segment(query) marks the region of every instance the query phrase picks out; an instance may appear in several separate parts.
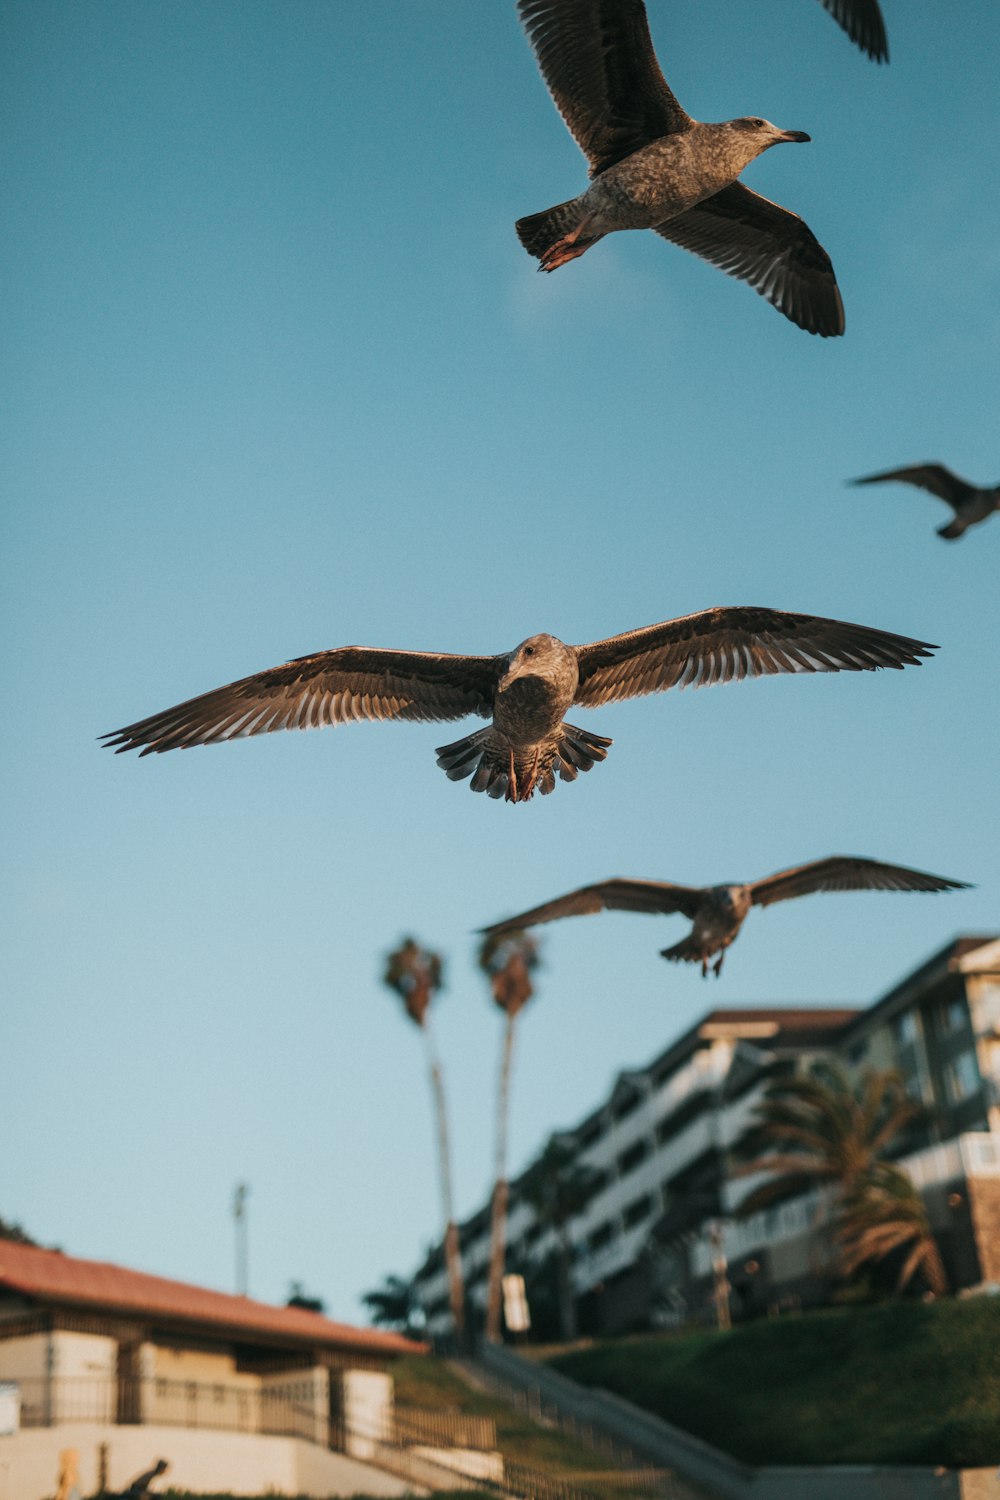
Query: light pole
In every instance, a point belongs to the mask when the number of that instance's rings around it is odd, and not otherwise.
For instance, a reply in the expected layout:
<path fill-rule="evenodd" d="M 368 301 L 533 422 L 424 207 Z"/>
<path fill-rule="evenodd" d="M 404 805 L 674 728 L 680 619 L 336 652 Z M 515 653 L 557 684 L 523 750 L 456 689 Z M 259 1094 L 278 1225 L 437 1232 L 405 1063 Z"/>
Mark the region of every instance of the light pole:
<path fill-rule="evenodd" d="M 234 1192 L 232 1210 L 235 1225 L 236 1285 L 237 1295 L 248 1296 L 247 1212 L 246 1203 L 249 1193 L 249 1184 L 239 1181 Z"/>

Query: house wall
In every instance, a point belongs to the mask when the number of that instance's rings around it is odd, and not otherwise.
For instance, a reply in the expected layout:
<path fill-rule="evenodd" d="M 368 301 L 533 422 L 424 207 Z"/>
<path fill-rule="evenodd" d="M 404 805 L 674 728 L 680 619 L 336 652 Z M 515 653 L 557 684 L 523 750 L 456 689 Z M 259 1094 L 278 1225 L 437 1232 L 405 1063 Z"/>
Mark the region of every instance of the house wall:
<path fill-rule="evenodd" d="M 45 1332 L 27 1336 L 0 1340 L 0 1380 L 43 1380 L 49 1368 L 50 1335 Z"/>
<path fill-rule="evenodd" d="M 969 1204 L 982 1278 L 985 1283 L 1000 1284 L 1000 1177 L 969 1177 L 967 1181 Z"/>
<path fill-rule="evenodd" d="M 103 1336 L 58 1330 L 51 1333 L 42 1332 L 14 1339 L 0 1340 L 0 1378 L 15 1380 L 22 1384 L 22 1404 L 24 1411 L 54 1422 L 63 1422 L 81 1418 L 111 1420 L 115 1395 L 114 1379 L 117 1349 L 116 1340 Z"/>
<path fill-rule="evenodd" d="M 81 1424 L 52 1429 L 28 1430 L 0 1439 L 0 1500 L 44 1500 L 55 1492 L 59 1469 L 59 1453 L 70 1447 L 79 1453 L 79 1484 L 82 1495 L 94 1494 L 98 1489 L 101 1444 L 106 1445 L 106 1481 L 111 1490 L 119 1491 L 162 1456 L 171 1466 L 159 1484 L 199 1492 L 225 1492 L 253 1496 L 266 1494 L 328 1496 L 368 1495 L 394 1497 L 413 1493 L 413 1486 L 352 1458 L 291 1438 L 194 1431 L 164 1427 L 122 1427 Z"/>

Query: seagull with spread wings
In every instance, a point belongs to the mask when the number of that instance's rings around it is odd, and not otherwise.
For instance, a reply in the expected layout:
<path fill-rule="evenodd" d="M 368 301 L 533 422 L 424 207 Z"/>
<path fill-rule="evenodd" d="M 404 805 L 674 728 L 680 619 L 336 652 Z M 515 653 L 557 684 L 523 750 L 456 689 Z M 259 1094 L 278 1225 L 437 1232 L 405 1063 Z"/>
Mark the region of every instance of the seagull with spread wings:
<path fill-rule="evenodd" d="M 863 890 L 936 891 L 967 888 L 966 883 L 865 858 L 833 856 L 776 873 L 752 883 L 696 887 L 656 881 L 615 878 L 590 885 L 480 930 L 494 935 L 565 917 L 615 910 L 657 914 L 681 913 L 694 924 L 687 938 L 660 953 L 670 961 L 700 963 L 704 978 L 711 968 L 718 977 L 726 950 L 736 938 L 751 908 L 818 892 Z M 715 953 L 719 956 L 714 964 L 709 963 Z"/>
<path fill-rule="evenodd" d="M 946 525 L 938 529 L 937 534 L 945 539 L 956 539 L 972 526 L 983 521 L 1000 508 L 1000 484 L 987 487 L 977 487 L 962 479 L 944 465 L 934 462 L 929 462 L 878 473 L 851 481 L 855 486 L 894 481 L 909 483 L 930 493 L 948 504 L 954 513 L 954 519 Z"/>
<path fill-rule="evenodd" d="M 511 651 L 495 656 L 452 655 L 349 646 L 317 653 L 260 672 L 101 736 L 117 753 L 139 748 L 144 755 L 288 729 L 304 729 L 362 719 L 449 721 L 475 715 L 491 720 L 490 725 L 438 750 L 438 763 L 452 780 L 471 778 L 471 789 L 516 803 L 554 790 L 556 775 L 567 782 L 605 758 L 611 741 L 563 721 L 570 705 L 589 707 L 677 687 L 697 686 L 780 673 L 864 671 L 917 665 L 937 648 L 921 641 L 845 622 L 757 607 L 719 607 L 580 646 L 568 646 L 550 634 L 533 635 Z"/>
<path fill-rule="evenodd" d="M 643 0 L 519 0 L 518 11 L 553 99 L 590 165 L 591 186 L 578 197 L 517 221 L 516 230 L 524 248 L 540 260 L 539 270 L 552 271 L 582 254 L 606 234 L 625 229 L 651 229 L 753 287 L 796 325 L 826 338 L 844 333 L 844 311 L 830 258 L 801 218 L 745 187 L 737 178 L 753 159 L 776 143 L 809 141 L 806 133 L 783 130 L 756 116 L 715 123 L 698 122 L 684 111 L 665 81 L 654 53 Z"/>

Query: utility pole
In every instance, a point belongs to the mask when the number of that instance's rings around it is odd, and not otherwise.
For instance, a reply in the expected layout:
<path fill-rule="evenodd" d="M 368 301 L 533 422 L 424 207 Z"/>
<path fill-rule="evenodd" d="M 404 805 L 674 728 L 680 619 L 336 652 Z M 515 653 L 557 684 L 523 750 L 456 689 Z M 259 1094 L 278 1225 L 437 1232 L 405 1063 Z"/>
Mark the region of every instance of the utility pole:
<path fill-rule="evenodd" d="M 246 1203 L 250 1191 L 248 1183 L 240 1182 L 235 1187 L 232 1208 L 235 1230 L 236 1272 L 236 1290 L 238 1295 L 248 1296 L 247 1216 Z"/>

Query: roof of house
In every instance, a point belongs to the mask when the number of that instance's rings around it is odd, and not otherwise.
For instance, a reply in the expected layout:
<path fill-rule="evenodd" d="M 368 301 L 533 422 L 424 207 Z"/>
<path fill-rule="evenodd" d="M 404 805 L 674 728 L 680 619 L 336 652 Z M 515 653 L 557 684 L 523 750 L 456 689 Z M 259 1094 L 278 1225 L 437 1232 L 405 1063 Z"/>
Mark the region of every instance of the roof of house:
<path fill-rule="evenodd" d="M 209 1326 L 236 1335 L 265 1337 L 268 1341 L 285 1340 L 297 1346 L 323 1347 L 387 1357 L 418 1351 L 424 1347 L 397 1334 L 341 1324 L 306 1309 L 276 1306 L 102 1262 L 80 1259 L 59 1252 L 0 1239 L 0 1286 L 39 1303 Z"/>

